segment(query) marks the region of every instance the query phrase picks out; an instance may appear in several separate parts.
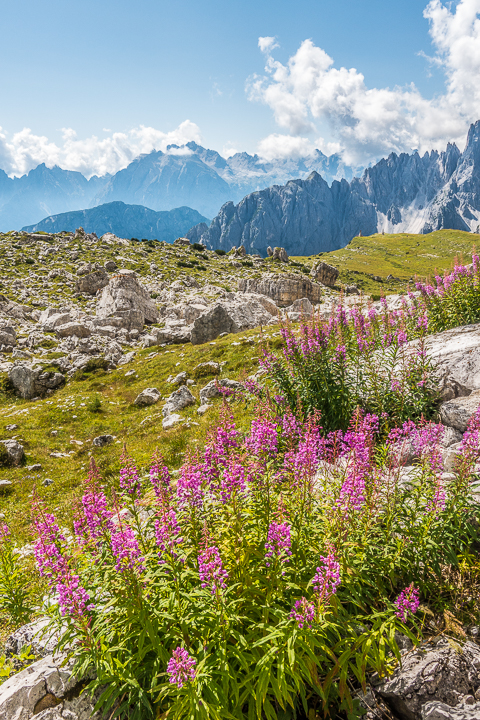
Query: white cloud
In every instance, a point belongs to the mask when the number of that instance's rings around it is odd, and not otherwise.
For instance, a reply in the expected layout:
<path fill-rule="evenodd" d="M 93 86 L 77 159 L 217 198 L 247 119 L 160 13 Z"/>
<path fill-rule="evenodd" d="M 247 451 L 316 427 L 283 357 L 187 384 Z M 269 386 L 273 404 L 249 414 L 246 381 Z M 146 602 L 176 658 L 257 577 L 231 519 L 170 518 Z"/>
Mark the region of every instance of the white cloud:
<path fill-rule="evenodd" d="M 275 48 L 279 47 L 278 43 L 276 43 L 276 37 L 271 37 L 265 36 L 267 37 L 259 37 L 258 42 L 258 46 L 262 53 L 266 53 L 271 52 Z"/>
<path fill-rule="evenodd" d="M 277 134 L 271 134 L 259 142 L 258 154 L 267 161 L 287 159 L 295 159 L 308 156 L 314 153 L 316 147 L 308 138 L 296 136 Z"/>
<path fill-rule="evenodd" d="M 273 148 L 275 141 L 282 153 L 290 146 L 293 154 L 307 142 L 306 136 L 318 134 L 317 123 L 328 123 L 334 143 L 338 143 L 345 161 L 354 165 L 369 163 L 392 151 L 401 152 L 417 148 L 421 151 L 444 147 L 447 141 L 463 142 L 470 123 L 480 118 L 480 18 L 480 0 L 460 0 L 454 9 L 438 0 L 430 0 L 424 11 L 424 17 L 430 22 L 429 30 L 435 50 L 434 62 L 445 73 L 445 92 L 431 100 L 424 98 L 414 85 L 390 88 L 368 88 L 361 72 L 354 68 L 335 68 L 333 59 L 310 40 L 305 40 L 285 65 L 275 60 L 271 53 L 275 46 L 274 38 L 259 38 L 259 47 L 266 55 L 265 75 L 251 77 L 247 86 L 249 99 L 262 101 L 272 109 L 277 124 L 288 132 L 288 136 L 271 136 L 262 140 L 258 148 Z M 280 137 L 292 137 L 299 141 L 300 145 L 286 140 L 278 141 Z"/>
<path fill-rule="evenodd" d="M 88 177 L 94 174 L 101 175 L 115 172 L 125 167 L 138 155 L 156 150 L 166 151 L 168 145 L 182 145 L 190 141 L 201 142 L 201 135 L 198 126 L 187 119 L 174 130 L 166 133 L 151 127 L 140 126 L 125 133 L 111 133 L 109 137 L 100 139 L 96 136 L 80 139 L 72 128 L 63 128 L 62 133 L 62 145 L 57 145 L 43 136 L 35 135 L 28 127 L 10 137 L 0 127 L 0 167 L 10 175 L 22 175 L 41 163 L 51 167 L 58 165 L 65 169 L 80 171 Z M 173 154 L 190 154 L 189 149 L 176 151 L 173 147 L 169 152 Z"/>

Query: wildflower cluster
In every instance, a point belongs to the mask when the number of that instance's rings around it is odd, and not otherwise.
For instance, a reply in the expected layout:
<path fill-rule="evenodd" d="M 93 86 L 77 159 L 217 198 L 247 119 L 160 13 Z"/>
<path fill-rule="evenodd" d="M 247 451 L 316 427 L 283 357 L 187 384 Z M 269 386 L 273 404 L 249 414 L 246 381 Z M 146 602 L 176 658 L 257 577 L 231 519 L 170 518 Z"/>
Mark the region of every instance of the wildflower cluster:
<path fill-rule="evenodd" d="M 422 338 L 429 327 L 422 309 L 422 321 L 418 322 L 418 310 L 412 299 L 404 300 L 399 310 L 389 310 L 384 299 L 377 308 L 367 304 L 346 309 L 341 303 L 327 322 L 315 318 L 302 324 L 297 332 L 288 325 L 282 328 L 283 349 L 280 357 L 265 349 L 261 362 L 282 398 L 281 407 L 285 402 L 296 416 L 310 416 L 316 409 L 321 412 L 323 431 L 346 430 L 354 410 L 358 407 L 383 419 L 386 412 L 390 426 L 411 418 L 416 419 L 430 414 L 433 409 L 431 374 L 432 369 L 423 349 Z M 419 338 L 416 346 L 408 345 L 407 340 L 412 337 Z"/>
<path fill-rule="evenodd" d="M 480 453 L 480 413 L 473 418 L 464 439 L 465 453 L 454 474 L 442 480 L 441 452 L 442 428 L 430 422 L 403 422 L 381 442 L 381 416 L 355 409 L 345 428 L 327 432 L 317 413 L 304 419 L 265 401 L 251 426 L 242 433 L 226 408 L 201 449 L 187 456 L 174 485 L 164 461 L 156 454 L 146 472 L 138 473 L 132 460 L 122 458 L 120 491 L 108 497 L 93 465 L 76 513 L 74 537 L 60 527 L 54 517 L 36 500 L 33 519 L 38 536 L 34 551 L 39 568 L 57 602 L 59 629 L 77 659 L 78 667 L 94 667 L 96 676 L 92 688 L 102 688 L 101 707 L 117 703 L 123 714 L 135 720 L 164 716 L 190 717 L 273 716 L 268 708 L 287 706 L 293 687 L 336 711 L 338 702 L 339 672 L 359 678 L 358 647 L 362 653 L 362 672 L 385 672 L 398 623 L 415 623 L 419 593 L 438 592 L 439 571 L 468 548 L 475 531 L 470 525 L 474 501 L 470 486 Z M 413 483 L 397 481 L 406 445 L 415 462 Z M 8 541 L 8 530 L 0 527 L 0 544 Z"/>

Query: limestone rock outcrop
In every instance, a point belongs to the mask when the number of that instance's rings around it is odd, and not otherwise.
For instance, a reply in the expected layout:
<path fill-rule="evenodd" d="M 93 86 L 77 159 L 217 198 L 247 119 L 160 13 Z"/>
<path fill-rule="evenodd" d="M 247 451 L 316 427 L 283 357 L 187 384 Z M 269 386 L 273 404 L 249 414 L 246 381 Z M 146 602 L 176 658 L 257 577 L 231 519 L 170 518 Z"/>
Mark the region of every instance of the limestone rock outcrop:
<path fill-rule="evenodd" d="M 25 399 L 32 399 L 32 398 L 45 395 L 49 390 L 53 390 L 61 386 L 65 383 L 65 378 L 63 374 L 55 372 L 45 372 L 42 367 L 33 363 L 20 362 L 13 365 L 8 374 L 10 380 L 19 396 Z"/>
<path fill-rule="evenodd" d="M 158 321 L 159 314 L 155 304 L 148 292 L 140 283 L 135 273 L 131 271 L 121 271 L 110 279 L 108 285 L 104 288 L 98 301 L 96 315 L 101 318 L 119 317 L 128 329 L 142 329 L 145 323 L 154 323 Z"/>
<path fill-rule="evenodd" d="M 309 275 L 316 281 L 326 286 L 333 288 L 337 279 L 339 275 L 339 270 L 333 266 L 328 264 L 324 262 L 321 262 L 314 265 Z"/>
<path fill-rule="evenodd" d="M 298 275 L 293 273 L 278 275 L 274 273 L 268 273 L 257 279 L 240 279 L 238 282 L 238 290 L 242 292 L 255 293 L 263 295 L 268 297 L 275 301 L 279 306 L 287 306 L 292 304 L 296 300 L 307 298 L 311 303 L 316 304 L 321 302 L 324 289 L 320 284 L 311 281 L 308 277 Z"/>
<path fill-rule="evenodd" d="M 432 720 L 432 715 L 422 715 L 422 710 L 425 705 L 434 701 L 443 703 L 448 707 L 456 707 L 466 695 L 473 697 L 480 686 L 480 648 L 470 641 L 461 644 L 451 642 L 445 637 L 436 642 L 429 643 L 403 657 L 401 666 L 395 671 L 391 677 L 381 683 L 376 690 L 381 697 L 392 709 L 401 720 L 417 720 L 422 717 L 427 717 Z"/>

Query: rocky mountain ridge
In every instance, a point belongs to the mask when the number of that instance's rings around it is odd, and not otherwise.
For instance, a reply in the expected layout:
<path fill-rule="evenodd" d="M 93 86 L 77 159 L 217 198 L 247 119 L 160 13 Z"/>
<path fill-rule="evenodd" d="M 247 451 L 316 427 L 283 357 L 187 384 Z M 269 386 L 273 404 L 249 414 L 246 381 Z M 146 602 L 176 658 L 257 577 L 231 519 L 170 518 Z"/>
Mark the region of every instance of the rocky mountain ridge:
<path fill-rule="evenodd" d="M 283 245 L 290 254 L 298 255 L 329 251 L 345 247 L 355 235 L 371 235 L 377 232 L 405 232 L 426 233 L 445 228 L 475 232 L 480 224 L 480 120 L 471 126 L 463 153 L 453 144 L 449 144 L 445 152 L 432 151 L 421 157 L 418 153 L 397 155 L 393 153 L 350 182 L 334 180 L 330 186 L 315 170 L 304 180 L 291 180 L 282 186 L 276 186 L 248 195 L 236 206 L 232 201 L 225 204 L 209 226 L 201 223 L 186 235 L 193 241 L 228 251 L 233 246 L 244 245 L 249 252 L 258 252 L 265 257 L 268 245 Z"/>
<path fill-rule="evenodd" d="M 88 234 L 94 232 L 99 236 L 109 232 L 121 237 L 136 237 L 148 239 L 156 239 L 167 242 L 173 242 L 177 237 L 182 236 L 196 223 L 204 222 L 206 218 L 196 211 L 188 207 L 181 207 L 166 211 L 154 211 L 140 205 L 128 205 L 120 201 L 116 201 L 85 210 L 78 210 L 51 216 L 34 225 L 23 227 L 24 231 L 31 233 L 42 231 L 49 233 L 59 233 L 63 231 L 75 232 L 76 228 L 83 227 Z"/>
<path fill-rule="evenodd" d="M 165 152 L 157 151 L 138 156 L 125 168 L 113 175 L 94 176 L 87 180 L 81 173 L 64 170 L 57 166 L 49 169 L 44 163 L 20 178 L 11 178 L 0 169 L 0 232 L 37 224 L 48 216 L 89 208 L 115 201 L 145 206 L 155 211 L 171 210 L 181 206 L 188 206 L 210 218 L 216 214 L 223 203 L 229 200 L 237 202 L 250 192 L 278 183 L 283 184 L 292 177 L 305 177 L 313 168 L 321 172 L 328 181 L 341 177 L 353 177 L 354 170 L 344 165 L 338 155 L 326 156 L 318 150 L 313 156 L 296 160 L 279 160 L 266 162 L 256 155 L 252 156 L 247 153 L 237 153 L 229 158 L 224 158 L 217 152 L 190 142 L 183 146 L 170 145 Z"/>

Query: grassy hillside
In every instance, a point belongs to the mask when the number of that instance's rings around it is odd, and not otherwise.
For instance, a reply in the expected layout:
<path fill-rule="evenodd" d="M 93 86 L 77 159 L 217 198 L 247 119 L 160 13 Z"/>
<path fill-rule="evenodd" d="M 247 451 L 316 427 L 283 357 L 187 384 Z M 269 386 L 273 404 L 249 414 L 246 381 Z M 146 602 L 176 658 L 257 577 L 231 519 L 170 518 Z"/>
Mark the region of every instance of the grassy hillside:
<path fill-rule="evenodd" d="M 340 269 L 340 284 L 354 284 L 365 293 L 373 294 L 401 292 L 416 275 L 425 278 L 451 268 L 453 262 L 456 257 L 464 258 L 467 263 L 471 261 L 472 249 L 479 243 L 480 235 L 454 230 L 440 230 L 427 235 L 407 234 L 377 234 L 367 237 L 355 237 L 346 248 L 332 252 L 319 254 L 320 259 Z M 373 276 L 380 277 L 381 281 L 374 280 Z M 299 261 L 305 258 L 293 258 Z M 390 280 L 386 280 L 390 276 L 394 277 Z"/>

